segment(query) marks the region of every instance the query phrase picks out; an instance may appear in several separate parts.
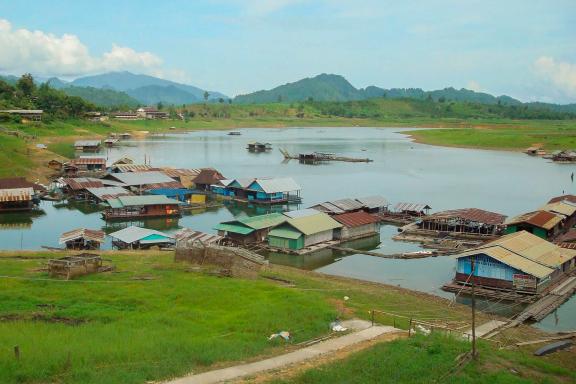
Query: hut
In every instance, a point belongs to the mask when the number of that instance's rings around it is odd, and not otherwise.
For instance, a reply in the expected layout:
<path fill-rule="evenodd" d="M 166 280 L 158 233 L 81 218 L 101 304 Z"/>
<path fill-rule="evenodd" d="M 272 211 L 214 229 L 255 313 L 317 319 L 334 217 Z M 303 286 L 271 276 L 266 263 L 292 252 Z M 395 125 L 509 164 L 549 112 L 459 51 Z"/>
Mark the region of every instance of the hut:
<path fill-rule="evenodd" d="M 388 211 L 389 202 L 384 197 L 380 196 L 370 196 L 366 197 L 362 197 L 355 200 L 362 204 L 362 209 L 366 212 L 374 214 L 385 213 Z"/>
<path fill-rule="evenodd" d="M 29 211 L 35 208 L 36 204 L 34 200 L 35 193 L 33 188 L 29 187 L 23 188 L 6 188 L 0 189 L 0 212 L 19 211 Z"/>
<path fill-rule="evenodd" d="M 305 215 L 294 218 L 290 218 L 285 222 L 272 229 L 268 235 L 268 243 L 270 247 L 282 250 L 286 250 L 297 251 L 310 246 L 321 243 L 334 240 L 334 230 L 342 227 L 341 224 L 325 213 L 317 212 L 319 213 Z"/>
<path fill-rule="evenodd" d="M 363 211 L 346 213 L 332 216 L 333 219 L 342 224 L 342 227 L 335 230 L 334 233 L 334 239 L 346 240 L 372 236 L 378 234 L 380 230 L 380 219 L 373 215 Z"/>
<path fill-rule="evenodd" d="M 216 183 L 211 185 L 210 187 L 210 191 L 215 194 L 221 196 L 230 196 L 232 191 L 230 190 L 232 189 L 226 188 L 235 180 L 231 180 L 225 179 L 224 180 L 220 180 Z"/>
<path fill-rule="evenodd" d="M 74 143 L 74 147 L 76 151 L 85 152 L 100 152 L 101 148 L 101 141 L 99 140 L 79 140 Z"/>
<path fill-rule="evenodd" d="M 0 189 L 23 188 L 32 188 L 36 195 L 46 192 L 46 188 L 39 184 L 28 181 L 25 177 L 12 177 L 10 178 L 4 178 L 0 179 Z"/>
<path fill-rule="evenodd" d="M 148 217 L 161 217 L 180 216 L 181 212 L 180 206 L 180 202 L 176 200 L 170 199 L 162 195 L 145 195 L 141 196 L 120 196 L 114 199 L 105 200 L 108 206 L 103 213 L 103 218 L 107 220 L 118 219 L 128 219 Z"/>
<path fill-rule="evenodd" d="M 408 216 L 415 217 L 419 217 L 423 216 L 428 215 L 431 208 L 428 204 L 419 203 L 415 203 L 399 202 L 394 208 L 394 212 Z"/>
<path fill-rule="evenodd" d="M 91 201 L 98 203 L 105 202 L 106 200 L 113 199 L 117 198 L 121 196 L 132 196 L 133 194 L 129 191 L 124 188 L 117 186 L 103 186 L 101 187 L 91 187 L 85 188 L 86 194 L 86 198 Z"/>
<path fill-rule="evenodd" d="M 554 241 L 554 243 L 563 248 L 576 249 L 576 230 L 575 228 L 571 228 L 565 233 L 557 237 Z"/>
<path fill-rule="evenodd" d="M 483 288 L 513 291 L 532 294 L 540 292 L 563 275 L 574 270 L 576 266 L 576 250 L 561 248 L 533 234 L 523 231 L 505 235 L 505 236 L 476 248 L 457 255 L 457 268 L 454 283 L 464 286 L 470 284 L 473 278 L 474 283 Z"/>
<path fill-rule="evenodd" d="M 248 200 L 248 196 L 247 187 L 256 179 L 252 178 L 238 178 L 231 181 L 226 187 L 227 191 L 227 195 L 235 199 L 244 200 Z"/>
<path fill-rule="evenodd" d="M 75 168 L 77 173 L 92 172 L 104 172 L 106 169 L 106 159 L 102 157 L 80 157 L 72 160 L 67 163 Z"/>
<path fill-rule="evenodd" d="M 155 246 L 162 248 L 173 246 L 175 241 L 173 236 L 155 230 L 134 226 L 130 226 L 128 227 L 110 234 L 108 235 L 113 238 L 112 244 L 119 249 L 146 249 Z"/>
<path fill-rule="evenodd" d="M 504 222 L 507 216 L 496 213 L 476 208 L 467 208 L 461 209 L 449 210 L 422 217 L 421 221 L 417 223 L 417 228 L 426 231 L 461 234 L 484 235 L 492 236 L 500 234 L 504 228 Z"/>
<path fill-rule="evenodd" d="M 220 172 L 215 169 L 211 168 L 205 168 L 200 170 L 200 171 L 192 180 L 197 189 L 206 191 L 210 190 L 211 185 L 218 184 L 219 180 L 224 180 L 226 179 Z"/>
<path fill-rule="evenodd" d="M 121 183 L 131 190 L 133 193 L 140 194 L 156 189 L 173 189 L 184 188 L 181 184 L 159 171 L 149 171 L 147 172 L 135 172 L 113 173 L 106 176 L 105 179 L 113 180 Z"/>
<path fill-rule="evenodd" d="M 270 214 L 247 217 L 240 218 L 232 221 L 229 221 L 218 224 L 215 228 L 220 236 L 226 237 L 235 243 L 241 244 L 245 244 L 265 241 L 266 237 L 272 228 L 286 221 L 288 218 L 280 213 L 270 213 Z"/>
<path fill-rule="evenodd" d="M 73 256 L 69 256 L 57 259 L 50 259 L 48 262 L 49 277 L 57 277 L 64 278 L 67 280 L 75 277 L 98 272 L 102 269 L 102 260 L 100 256 L 87 253 Z"/>
<path fill-rule="evenodd" d="M 533 211 L 535 212 L 524 213 L 506 221 L 506 228 L 505 233 L 508 234 L 522 231 L 526 231 L 547 240 L 552 239 L 560 233 L 562 225 L 563 217 L 555 213 L 544 211 Z"/>
<path fill-rule="evenodd" d="M 188 205 L 206 205 L 206 193 L 196 191 L 191 189 L 181 188 L 161 188 L 159 189 L 155 189 L 148 191 L 149 194 L 154 195 L 163 195 L 169 198 L 177 200 Z"/>
<path fill-rule="evenodd" d="M 104 187 L 103 181 L 101 179 L 86 177 L 81 177 L 77 178 L 62 178 L 61 181 L 63 185 L 62 189 L 63 193 L 72 198 L 80 200 L 85 200 L 89 199 L 90 195 L 88 191 L 89 188 L 100 188 Z"/>
<path fill-rule="evenodd" d="M 99 249 L 101 245 L 105 240 L 105 233 L 100 230 L 94 230 L 83 228 L 79 228 L 64 233 L 60 236 L 59 243 L 61 245 L 65 245 L 66 249 L 71 250 L 94 250 Z"/>
<path fill-rule="evenodd" d="M 284 178 L 268 178 L 256 179 L 249 184 L 246 188 L 246 196 L 248 201 L 257 203 L 268 204 L 285 203 L 294 200 L 299 200 L 301 187 L 291 178 L 288 177 Z M 292 192 L 294 195 L 290 196 Z"/>
<path fill-rule="evenodd" d="M 364 205 L 360 202 L 354 199 L 346 198 L 337 200 L 323 202 L 310 207 L 312 209 L 331 215 L 344 214 L 342 213 L 358 211 L 362 209 Z"/>
<path fill-rule="evenodd" d="M 57 171 L 61 171 L 63 166 L 64 162 L 56 159 L 53 159 L 49 161 L 48 162 L 47 164 L 49 168 L 50 168 Z"/>

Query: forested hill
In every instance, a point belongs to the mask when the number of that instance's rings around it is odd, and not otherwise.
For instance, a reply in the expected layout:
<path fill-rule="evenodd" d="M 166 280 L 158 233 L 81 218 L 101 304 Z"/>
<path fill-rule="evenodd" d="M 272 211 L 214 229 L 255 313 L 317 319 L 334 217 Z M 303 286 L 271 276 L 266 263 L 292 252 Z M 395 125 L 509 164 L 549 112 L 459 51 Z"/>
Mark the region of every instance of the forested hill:
<path fill-rule="evenodd" d="M 524 103 L 507 95 L 495 96 L 481 92 L 477 92 L 463 88 L 459 90 L 451 87 L 439 90 L 425 91 L 420 88 L 395 88 L 387 89 L 374 86 L 370 86 L 363 89 L 357 89 L 342 76 L 331 74 L 322 74 L 312 78 L 306 78 L 295 82 L 282 85 L 269 90 L 263 90 L 244 95 L 238 95 L 233 102 L 244 104 L 253 104 L 283 102 L 309 101 L 349 101 L 382 98 L 396 99 L 403 98 L 421 100 L 430 100 L 443 102 L 448 101 L 455 101 L 477 103 L 489 105 L 524 106 L 529 108 L 546 109 L 559 112 L 576 113 L 576 104 L 563 105 L 547 103 Z"/>

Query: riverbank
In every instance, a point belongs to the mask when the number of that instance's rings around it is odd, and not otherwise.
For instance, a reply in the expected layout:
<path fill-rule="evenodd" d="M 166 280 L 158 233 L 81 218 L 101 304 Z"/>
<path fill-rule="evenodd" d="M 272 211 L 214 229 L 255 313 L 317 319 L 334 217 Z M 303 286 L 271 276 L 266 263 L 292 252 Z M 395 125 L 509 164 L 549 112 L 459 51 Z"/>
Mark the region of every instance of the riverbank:
<path fill-rule="evenodd" d="M 174 263 L 172 252 L 100 252 L 116 269 L 112 272 L 89 275 L 69 282 L 49 278 L 43 268 L 48 258 L 61 257 L 63 253 L 22 251 L 0 253 L 0 294 L 3 304 L 0 310 L 0 345 L 20 346 L 20 361 L 8 353 L 0 354 L 0 381 L 77 382 L 138 383 L 169 378 L 231 365 L 237 361 L 251 361 L 291 351 L 301 342 L 327 335 L 330 321 L 357 317 L 370 320 L 370 310 L 376 309 L 400 315 L 426 319 L 440 324 L 467 325 L 469 320 L 469 308 L 435 296 L 387 285 L 331 276 L 273 265 L 262 272 L 257 280 L 224 279 L 182 263 Z M 544 333 L 533 328 L 522 326 L 503 335 L 509 340 L 543 337 Z M 288 344 L 266 341 L 269 335 L 283 330 L 289 331 L 293 338 Z M 396 322 L 392 317 L 380 316 L 375 320 L 387 326 Z M 479 313 L 478 321 L 489 320 L 488 316 Z"/>

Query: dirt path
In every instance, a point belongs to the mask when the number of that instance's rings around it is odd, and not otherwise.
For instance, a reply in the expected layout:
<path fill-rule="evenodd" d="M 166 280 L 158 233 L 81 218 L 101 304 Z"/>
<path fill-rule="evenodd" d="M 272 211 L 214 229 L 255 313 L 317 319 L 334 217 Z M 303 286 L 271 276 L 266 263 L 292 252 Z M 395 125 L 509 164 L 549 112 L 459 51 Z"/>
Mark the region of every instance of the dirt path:
<path fill-rule="evenodd" d="M 405 332 L 389 326 L 370 326 L 370 323 L 362 321 L 355 321 L 350 324 L 360 329 L 346 335 L 328 340 L 285 354 L 259 361 L 206 372 L 195 375 L 191 375 L 167 382 L 166 384 L 208 384 L 233 381 L 249 377 L 259 383 L 266 379 L 265 374 L 270 371 L 285 370 L 283 374 L 288 374 L 287 369 L 291 369 L 294 365 L 306 364 L 306 368 L 334 359 L 338 357 L 342 358 L 347 356 L 346 349 L 363 345 L 371 345 L 369 342 L 384 336 L 399 335 Z"/>

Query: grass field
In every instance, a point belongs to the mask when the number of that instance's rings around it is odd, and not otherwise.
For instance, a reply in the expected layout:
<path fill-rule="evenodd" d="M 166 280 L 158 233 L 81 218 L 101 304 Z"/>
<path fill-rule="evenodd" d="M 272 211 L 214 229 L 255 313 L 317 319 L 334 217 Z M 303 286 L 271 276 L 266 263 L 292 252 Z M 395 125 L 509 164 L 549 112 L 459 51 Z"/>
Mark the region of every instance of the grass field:
<path fill-rule="evenodd" d="M 436 322 L 464 325 L 469 321 L 469 309 L 460 305 L 449 305 L 447 300 L 395 287 L 329 276 L 277 266 L 268 268 L 262 275 L 292 281 L 290 286 L 261 277 L 257 280 L 246 280 L 222 278 L 199 272 L 190 272 L 188 264 L 174 263 L 172 252 L 102 252 L 103 257 L 116 265 L 116 272 L 91 275 L 68 282 L 49 278 L 42 268 L 48 259 L 62 254 L 31 252 L 0 252 L 0 383 L 58 382 L 63 383 L 141 383 L 169 378 L 284 352 L 293 349 L 295 344 L 327 333 L 329 323 L 335 319 L 356 317 L 370 319 L 370 310 L 377 309 Z M 288 344 L 267 341 L 267 336 L 282 330 L 289 330 L 295 338 Z M 527 327 L 516 330 L 524 338 L 534 332 L 534 337 L 541 337 L 540 332 Z M 385 316 L 376 316 L 376 322 L 391 325 L 396 321 Z M 19 361 L 14 358 L 13 348 L 20 346 L 21 356 Z M 451 346 L 451 354 L 462 346 Z M 479 315 L 479 322 L 488 318 L 483 315 Z M 440 367 L 451 366 L 449 361 Z M 515 339 L 510 333 L 506 338 Z M 405 328 L 401 322 L 396 325 Z"/>
<path fill-rule="evenodd" d="M 469 343 L 437 334 L 428 337 L 420 335 L 407 339 L 401 339 L 375 346 L 367 350 L 356 353 L 346 359 L 309 370 L 294 377 L 270 381 L 275 384 L 330 384 L 334 383 L 361 384 L 378 383 L 402 384 L 431 383 L 478 384 L 570 383 L 576 380 L 576 371 L 568 367 L 564 368 L 543 358 L 537 358 L 525 351 L 495 351 L 490 345 L 479 343 L 479 360 L 468 364 L 460 371 L 451 373 L 458 356 L 469 350 Z M 569 352 L 560 352 L 569 357 Z"/>

